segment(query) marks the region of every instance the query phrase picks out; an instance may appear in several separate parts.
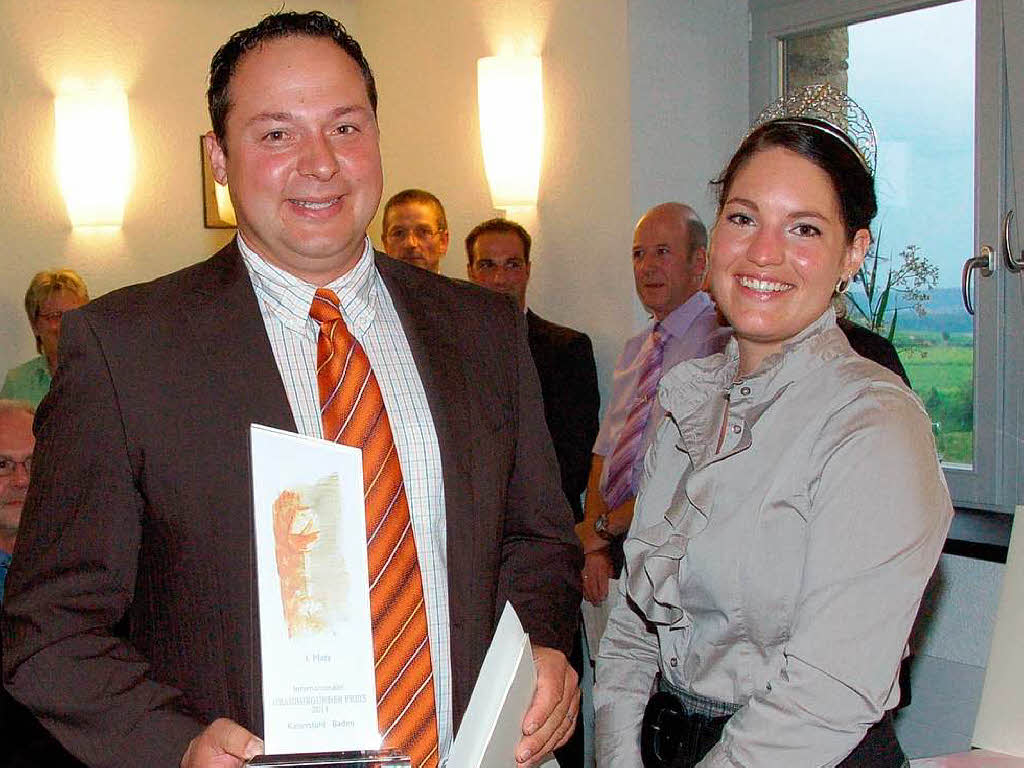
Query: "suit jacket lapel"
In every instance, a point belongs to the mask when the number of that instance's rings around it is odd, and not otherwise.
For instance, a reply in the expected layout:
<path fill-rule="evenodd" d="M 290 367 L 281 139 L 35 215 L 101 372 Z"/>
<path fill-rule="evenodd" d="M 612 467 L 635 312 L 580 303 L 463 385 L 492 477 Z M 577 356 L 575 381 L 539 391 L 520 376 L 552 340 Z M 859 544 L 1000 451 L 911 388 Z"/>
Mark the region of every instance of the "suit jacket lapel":
<path fill-rule="evenodd" d="M 538 324 L 539 316 L 530 309 L 528 307 L 525 313 L 527 322 L 528 335 L 534 335 L 540 332 L 540 329 Z"/>
<path fill-rule="evenodd" d="M 474 683 L 479 662 L 477 644 L 484 642 L 471 627 L 477 626 L 480 618 L 469 614 L 476 611 L 467 601 L 450 598 L 475 584 L 491 582 L 497 574 L 475 572 L 472 558 L 464 555 L 480 547 L 473 537 L 477 526 L 474 517 L 477 507 L 474 479 L 470 408 L 465 399 L 468 385 L 464 365 L 466 336 L 451 333 L 465 323 L 456 315 L 463 309 L 438 290 L 440 283 L 433 277 L 378 253 L 376 262 L 403 326 L 426 395 L 438 440 L 445 490 L 449 616 L 451 629 L 450 654 L 453 675 L 452 704 L 457 729 Z"/>
<path fill-rule="evenodd" d="M 211 381 L 210 396 L 218 399 L 234 424 L 258 423 L 292 432 L 298 431 L 253 288 L 236 244 L 233 240 L 195 271 L 194 289 L 183 298 L 183 314 L 188 331 L 192 334 L 197 352 L 196 368 Z M 262 732 L 261 664 L 254 537 L 250 535 L 251 543 L 247 564 L 236 564 L 248 569 L 250 604 L 250 647 L 254 650 L 249 666 L 251 677 L 245 705 L 258 732 Z M 235 507 L 238 525 L 252 525 L 251 481 L 248 439 L 231 439 L 220 441 L 220 459 L 225 466 L 241 468 L 224 476 L 239 481 L 239 487 L 232 489 L 232 496 L 241 502 Z M 220 579 L 229 579 L 235 571 L 225 569 L 218 572 Z"/>
<path fill-rule="evenodd" d="M 527 309 L 526 313 L 527 334 L 527 338 L 531 353 L 540 374 L 540 367 L 547 361 L 543 360 L 539 364 L 537 360 L 543 358 L 548 345 L 548 337 L 540 318 L 531 310 Z"/>
<path fill-rule="evenodd" d="M 233 408 L 244 413 L 250 421 L 294 432 L 296 426 L 252 285 L 234 239 L 203 265 L 208 269 L 200 270 L 190 298 L 191 307 L 183 307 L 183 314 L 196 342 L 196 349 L 203 359 L 197 362 L 222 389 L 221 396 Z"/>

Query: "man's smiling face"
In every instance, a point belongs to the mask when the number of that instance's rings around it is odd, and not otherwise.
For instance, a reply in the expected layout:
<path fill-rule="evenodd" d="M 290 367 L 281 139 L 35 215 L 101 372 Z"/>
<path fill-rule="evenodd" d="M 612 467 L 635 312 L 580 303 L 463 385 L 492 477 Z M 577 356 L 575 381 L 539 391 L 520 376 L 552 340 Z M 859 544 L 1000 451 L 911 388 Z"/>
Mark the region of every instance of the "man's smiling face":
<path fill-rule="evenodd" d="M 362 253 L 366 228 L 380 203 L 382 176 L 377 123 L 359 66 L 333 40 L 296 35 L 266 42 L 242 56 L 229 85 L 230 104 L 223 148 L 211 134 L 205 139 L 216 178 L 229 184 L 240 232 L 245 242 L 266 260 L 313 284 L 324 284 L 352 268 Z"/>

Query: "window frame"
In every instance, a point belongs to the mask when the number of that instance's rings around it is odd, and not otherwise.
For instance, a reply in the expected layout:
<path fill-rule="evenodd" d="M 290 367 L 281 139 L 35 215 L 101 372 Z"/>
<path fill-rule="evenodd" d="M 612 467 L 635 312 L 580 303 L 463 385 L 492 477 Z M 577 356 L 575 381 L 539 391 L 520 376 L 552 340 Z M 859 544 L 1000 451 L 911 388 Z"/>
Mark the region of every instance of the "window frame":
<path fill-rule="evenodd" d="M 975 0 L 977 17 L 976 38 L 976 67 L 974 255 L 984 243 L 997 251 L 991 278 L 975 273 L 974 288 L 976 307 L 974 385 L 975 464 L 969 469 L 943 467 L 954 503 L 958 508 L 1012 513 L 1024 486 L 1024 446 L 1020 438 L 1024 401 L 1013 381 L 1024 381 L 1024 333 L 1016 331 L 1024 325 L 1024 273 L 1009 273 L 1001 245 L 1003 216 L 1012 205 L 1012 159 L 1009 149 L 1009 101 L 1006 71 L 1009 44 L 1004 45 L 1002 0 Z M 783 79 L 783 45 L 786 38 L 944 4 L 952 0 L 846 0 L 841 4 L 824 0 L 750 0 L 750 118 L 756 116 L 764 105 L 780 96 Z M 1018 218 L 1024 217 L 1024 210 L 1017 210 Z M 1018 168 L 1018 176 L 1024 175 L 1024 168 Z"/>

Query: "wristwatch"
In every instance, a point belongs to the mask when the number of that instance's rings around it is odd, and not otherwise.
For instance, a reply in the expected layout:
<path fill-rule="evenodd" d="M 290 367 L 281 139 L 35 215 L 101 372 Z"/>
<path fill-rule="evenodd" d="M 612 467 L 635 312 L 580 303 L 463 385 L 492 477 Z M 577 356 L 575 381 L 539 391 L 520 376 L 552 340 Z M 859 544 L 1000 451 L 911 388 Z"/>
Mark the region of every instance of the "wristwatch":
<path fill-rule="evenodd" d="M 598 517 L 594 523 L 594 529 L 599 537 L 607 541 L 611 541 L 616 538 L 615 534 L 610 531 L 609 526 L 609 521 L 610 513 L 606 512 Z"/>

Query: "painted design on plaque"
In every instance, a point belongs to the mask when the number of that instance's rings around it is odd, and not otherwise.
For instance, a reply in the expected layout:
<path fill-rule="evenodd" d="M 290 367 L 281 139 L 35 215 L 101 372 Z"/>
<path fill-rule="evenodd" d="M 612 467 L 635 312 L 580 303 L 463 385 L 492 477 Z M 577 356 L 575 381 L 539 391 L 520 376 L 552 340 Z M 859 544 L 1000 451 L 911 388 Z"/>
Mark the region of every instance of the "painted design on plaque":
<path fill-rule="evenodd" d="M 345 598 L 348 591 L 348 575 L 338 536 L 339 485 L 338 476 L 333 474 L 320 479 L 315 485 L 286 489 L 280 492 L 273 504 L 273 524 L 276 564 L 280 585 L 281 603 L 289 638 L 313 636 L 334 630 L 349 611 Z"/>

